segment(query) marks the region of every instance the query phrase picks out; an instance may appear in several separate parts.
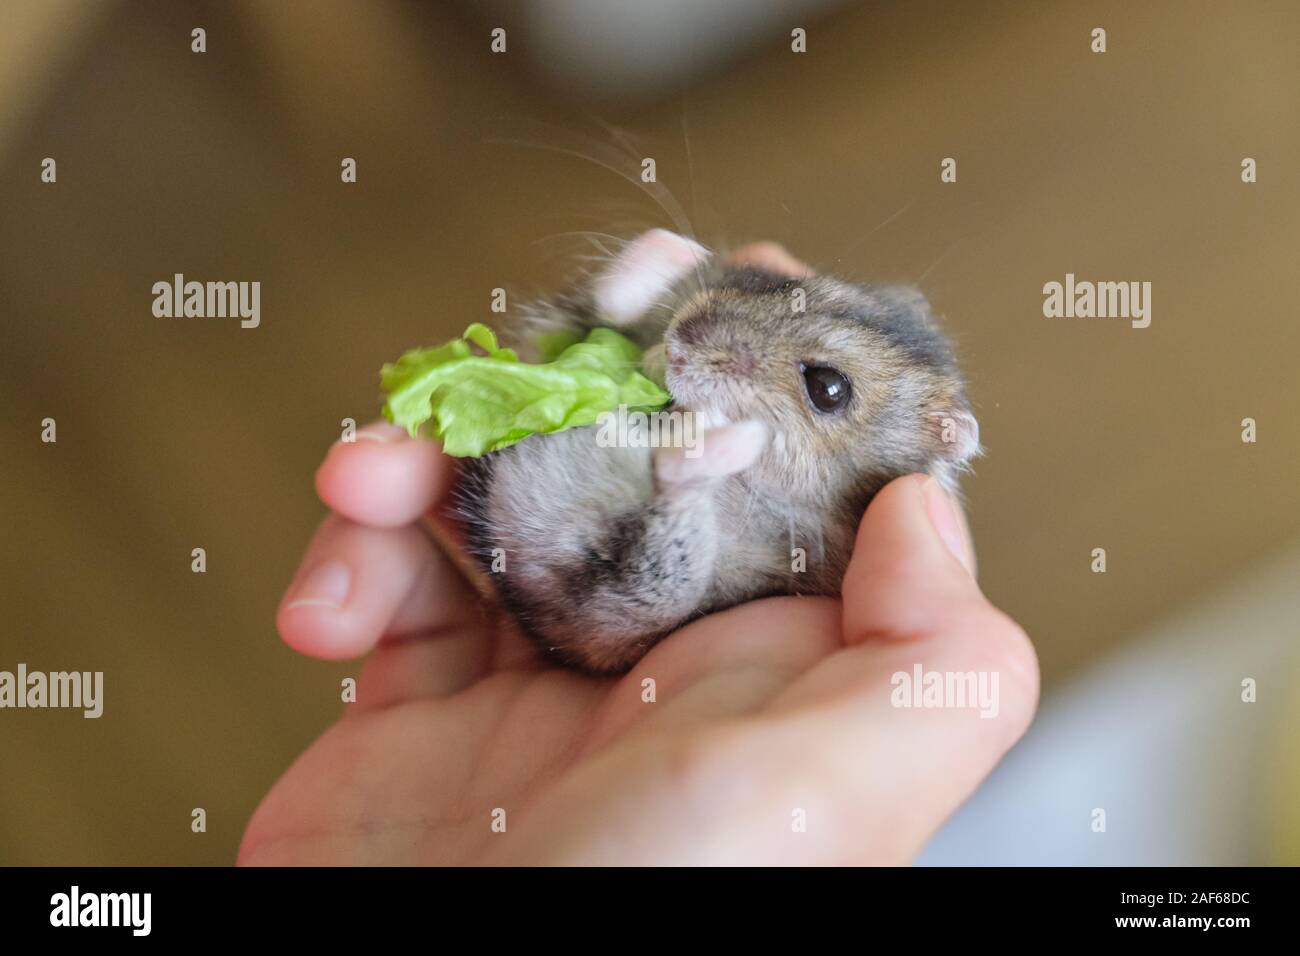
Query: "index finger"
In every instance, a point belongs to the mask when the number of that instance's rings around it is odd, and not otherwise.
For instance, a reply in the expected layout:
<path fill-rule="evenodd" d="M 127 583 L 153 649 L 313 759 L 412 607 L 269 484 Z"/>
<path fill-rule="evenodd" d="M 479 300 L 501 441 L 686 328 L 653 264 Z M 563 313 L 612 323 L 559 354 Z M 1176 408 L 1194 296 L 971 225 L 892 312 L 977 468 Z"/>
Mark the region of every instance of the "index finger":
<path fill-rule="evenodd" d="M 359 430 L 354 441 L 339 441 L 332 446 L 316 474 L 316 488 L 322 500 L 330 509 L 356 523 L 375 528 L 393 528 L 413 523 L 447 496 L 455 476 L 454 462 L 443 454 L 439 443 L 429 439 L 409 437 L 404 428 L 378 420 Z"/>

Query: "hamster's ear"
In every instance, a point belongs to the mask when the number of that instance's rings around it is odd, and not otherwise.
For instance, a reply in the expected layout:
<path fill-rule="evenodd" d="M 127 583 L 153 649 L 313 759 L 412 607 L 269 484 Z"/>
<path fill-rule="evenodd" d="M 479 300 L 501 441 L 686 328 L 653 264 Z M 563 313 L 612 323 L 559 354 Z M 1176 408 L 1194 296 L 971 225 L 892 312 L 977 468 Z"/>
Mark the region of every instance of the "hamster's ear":
<path fill-rule="evenodd" d="M 592 286 L 594 303 L 603 320 L 613 327 L 625 327 L 639 318 L 672 286 L 710 256 L 709 250 L 693 241 L 663 229 L 653 229 L 632 240 L 595 278 Z"/>
<path fill-rule="evenodd" d="M 883 319 L 900 327 L 916 326 L 937 332 L 938 328 L 929 300 L 920 290 L 912 286 L 899 285 L 873 287 L 872 291 L 876 299 Z"/>
<path fill-rule="evenodd" d="M 877 286 L 874 291 L 884 302 L 897 311 L 906 311 L 928 322 L 933 319 L 930 303 L 924 293 L 914 286 L 902 285 Z"/>
<path fill-rule="evenodd" d="M 956 470 L 964 470 L 971 460 L 981 453 L 978 422 L 970 411 L 963 406 L 950 409 L 931 410 L 928 419 L 932 447 L 937 449 L 937 457 L 939 461 Z"/>

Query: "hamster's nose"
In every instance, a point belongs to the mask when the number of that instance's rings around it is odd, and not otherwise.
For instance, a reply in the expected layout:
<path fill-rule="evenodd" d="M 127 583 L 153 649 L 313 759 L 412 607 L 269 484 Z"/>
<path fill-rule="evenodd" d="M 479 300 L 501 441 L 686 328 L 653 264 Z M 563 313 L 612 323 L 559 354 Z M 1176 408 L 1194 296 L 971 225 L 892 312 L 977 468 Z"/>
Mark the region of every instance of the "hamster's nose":
<path fill-rule="evenodd" d="M 736 375 L 749 375 L 753 373 L 756 367 L 755 355 L 744 345 L 734 344 L 725 349 L 719 349 L 711 355 L 712 364 L 720 370 L 726 373 Z"/>
<path fill-rule="evenodd" d="M 735 344 L 720 347 L 711 342 L 703 345 L 685 346 L 676 342 L 668 342 L 664 348 L 667 370 L 678 373 L 690 367 L 705 373 L 711 371 L 733 376 L 748 376 L 757 369 L 757 360 L 753 352 L 743 345 Z"/>
<path fill-rule="evenodd" d="M 669 370 L 680 371 L 689 366 L 705 371 L 710 370 L 728 375 L 749 375 L 758 367 L 757 356 L 751 347 L 736 331 L 716 321 L 715 317 L 705 311 L 681 318 L 670 328 L 665 340 L 665 352 Z"/>

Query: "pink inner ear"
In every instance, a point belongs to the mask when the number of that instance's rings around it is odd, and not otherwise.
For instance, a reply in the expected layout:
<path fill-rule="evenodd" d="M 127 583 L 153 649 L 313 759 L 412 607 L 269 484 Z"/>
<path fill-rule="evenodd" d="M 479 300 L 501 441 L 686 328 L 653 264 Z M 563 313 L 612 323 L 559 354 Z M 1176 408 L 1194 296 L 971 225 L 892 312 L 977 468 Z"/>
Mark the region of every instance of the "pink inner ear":
<path fill-rule="evenodd" d="M 643 234 L 631 242 L 595 281 L 593 287 L 595 304 L 603 319 L 614 327 L 626 326 L 640 317 L 676 282 L 709 257 L 710 252 L 698 243 L 662 229 L 655 229 Z"/>

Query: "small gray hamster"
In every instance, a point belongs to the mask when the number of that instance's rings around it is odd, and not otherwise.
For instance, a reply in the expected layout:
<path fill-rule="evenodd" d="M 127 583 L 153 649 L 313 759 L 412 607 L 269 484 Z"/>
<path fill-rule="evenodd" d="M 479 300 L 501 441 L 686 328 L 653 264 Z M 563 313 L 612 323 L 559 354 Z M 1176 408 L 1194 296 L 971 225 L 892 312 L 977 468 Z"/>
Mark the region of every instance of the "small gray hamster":
<path fill-rule="evenodd" d="M 694 242 L 660 229 L 637 238 L 567 294 L 529 307 L 519 333 L 522 349 L 544 333 L 614 327 L 646 349 L 646 364 L 659 363 L 676 412 L 697 416 L 703 438 L 694 448 L 603 447 L 595 425 L 530 438 L 479 459 L 467 459 L 456 499 L 470 550 L 491 574 L 500 600 L 530 637 L 559 662 L 593 673 L 627 672 L 659 639 L 700 615 L 769 595 L 838 594 L 862 512 L 881 486 L 900 475 L 927 471 L 951 490 L 979 447 L 978 432 L 950 346 L 935 325 L 924 297 L 913 288 L 861 285 L 822 275 L 796 278 L 725 262 Z"/>

